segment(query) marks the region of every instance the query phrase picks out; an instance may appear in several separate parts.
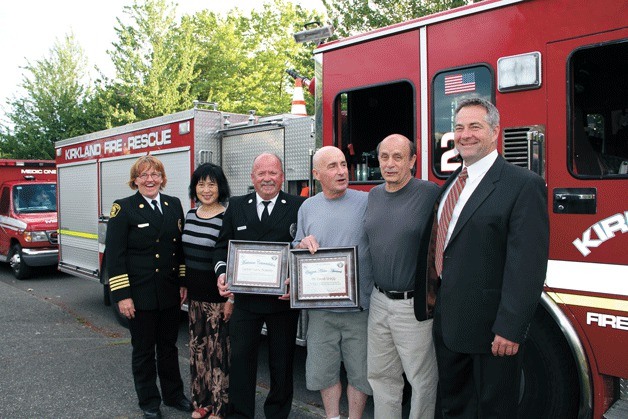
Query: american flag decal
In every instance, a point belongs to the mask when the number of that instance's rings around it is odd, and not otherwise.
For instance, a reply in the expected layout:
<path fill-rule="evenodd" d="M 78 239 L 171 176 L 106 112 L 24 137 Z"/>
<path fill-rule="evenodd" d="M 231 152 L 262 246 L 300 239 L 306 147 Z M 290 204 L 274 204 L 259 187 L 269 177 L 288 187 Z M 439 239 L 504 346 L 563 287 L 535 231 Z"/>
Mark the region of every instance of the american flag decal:
<path fill-rule="evenodd" d="M 446 95 L 459 93 L 466 92 L 472 92 L 476 90 L 475 75 L 472 71 L 467 73 L 455 74 L 445 76 L 444 81 L 445 86 L 444 88 L 444 92 Z"/>

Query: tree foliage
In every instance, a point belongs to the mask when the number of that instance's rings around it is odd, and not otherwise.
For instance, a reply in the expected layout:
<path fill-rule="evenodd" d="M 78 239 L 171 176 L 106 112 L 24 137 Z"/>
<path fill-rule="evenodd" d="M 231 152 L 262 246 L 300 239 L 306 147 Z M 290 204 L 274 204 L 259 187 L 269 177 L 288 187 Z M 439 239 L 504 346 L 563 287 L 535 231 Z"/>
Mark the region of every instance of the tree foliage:
<path fill-rule="evenodd" d="M 11 110 L 7 114 L 9 123 L 3 124 L 0 134 L 0 152 L 4 157 L 23 158 L 54 158 L 54 141 L 82 134 L 84 129 L 84 106 L 91 91 L 84 86 L 86 73 L 84 53 L 71 33 L 62 40 L 57 40 L 49 52 L 48 56 L 34 62 L 27 62 L 21 86 L 25 94 L 7 102 Z"/>
<path fill-rule="evenodd" d="M 245 16 L 236 9 L 224 17 L 208 11 L 199 12 L 189 20 L 194 27 L 195 38 L 201 50 L 196 69 L 199 75 L 193 88 L 194 96 L 199 100 L 218 103 L 221 110 L 243 113 L 254 109 L 260 115 L 275 114 L 289 112 L 292 97 L 291 93 L 294 82 L 284 71 L 293 68 L 305 75 L 313 75 L 312 47 L 295 43 L 292 34 L 302 29 L 303 24 L 322 17 L 286 0 L 277 0 L 264 4 L 261 10 L 251 12 L 250 16 Z"/>
<path fill-rule="evenodd" d="M 337 36 L 344 37 L 397 23 L 471 3 L 467 0 L 322 0 Z"/>
<path fill-rule="evenodd" d="M 27 65 L 21 87 L 24 93 L 7 102 L 10 108 L 0 126 L 0 155 L 4 157 L 27 158 L 54 158 L 54 141 L 190 108 L 194 100 L 216 102 L 222 111 L 245 113 L 252 108 L 259 116 L 289 112 L 294 81 L 284 70 L 293 69 L 310 79 L 314 75 L 313 44 L 297 44 L 291 35 L 303 29 L 306 23 L 326 20 L 317 12 L 309 11 L 289 0 L 267 0 L 263 6 L 245 15 L 236 8 L 223 16 L 206 10 L 178 19 L 174 0 L 135 0 L 130 6 L 125 6 L 115 28 L 116 38 L 108 52 L 116 72 L 111 78 L 102 75 L 94 81 L 87 80 L 85 55 L 72 34 L 55 43 L 48 56 Z M 322 0 L 338 37 L 346 36 L 466 4 L 471 0 Z M 313 97 L 305 94 L 308 111 L 313 113 Z"/>
<path fill-rule="evenodd" d="M 113 44 L 113 48 L 109 53 L 116 70 L 116 76 L 108 88 L 110 92 L 104 93 L 104 104 L 108 101 L 107 95 L 120 98 L 120 104 L 127 108 L 122 110 L 133 114 L 136 119 L 141 120 L 174 112 L 190 106 L 193 99 L 190 93 L 196 75 L 194 68 L 198 54 L 198 44 L 193 42 L 192 27 L 186 23 L 179 25 L 176 18 L 176 8 L 166 0 L 147 0 L 143 2 L 135 0 L 133 5 L 123 7 L 129 21 L 118 18 L 115 30 L 118 38 Z"/>

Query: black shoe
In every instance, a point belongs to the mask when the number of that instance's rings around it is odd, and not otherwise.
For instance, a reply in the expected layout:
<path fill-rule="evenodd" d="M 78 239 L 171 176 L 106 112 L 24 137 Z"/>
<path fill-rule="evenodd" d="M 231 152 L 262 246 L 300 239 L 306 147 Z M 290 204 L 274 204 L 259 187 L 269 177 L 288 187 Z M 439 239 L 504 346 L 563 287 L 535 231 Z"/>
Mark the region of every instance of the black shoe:
<path fill-rule="evenodd" d="M 158 419 L 162 418 L 161 412 L 159 408 L 151 408 L 153 409 L 149 409 L 143 410 L 144 416 L 145 419 Z"/>
<path fill-rule="evenodd" d="M 191 401 L 184 396 L 182 396 L 179 400 L 173 403 L 163 403 L 167 406 L 173 407 L 178 410 L 185 412 L 192 412 L 194 409 L 192 404 Z"/>

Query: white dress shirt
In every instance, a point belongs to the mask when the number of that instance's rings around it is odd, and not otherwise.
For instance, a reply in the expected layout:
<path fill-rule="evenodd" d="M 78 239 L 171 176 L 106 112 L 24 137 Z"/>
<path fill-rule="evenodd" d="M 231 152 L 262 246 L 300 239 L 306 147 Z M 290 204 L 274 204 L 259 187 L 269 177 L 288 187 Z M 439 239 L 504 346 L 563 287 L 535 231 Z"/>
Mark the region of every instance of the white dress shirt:
<path fill-rule="evenodd" d="M 264 209 L 264 205 L 263 203 L 264 199 L 262 199 L 260 195 L 256 193 L 257 211 L 258 217 L 261 221 L 261 217 Z M 268 213 L 270 217 L 270 213 L 271 214 L 278 196 L 278 193 L 275 197 L 266 201 L 271 201 L 268 205 Z"/>
<path fill-rule="evenodd" d="M 163 214 L 163 210 L 162 212 L 161 207 L 160 195 L 159 192 L 156 197 L 154 199 L 155 200 L 157 201 L 157 206 L 160 212 Z M 142 195 L 145 200 L 147 201 L 151 208 L 153 208 L 153 206 L 152 201 L 154 200 L 143 195 Z"/>
<path fill-rule="evenodd" d="M 487 172 L 494 163 L 497 158 L 498 154 L 496 150 L 494 150 L 490 153 L 470 166 L 464 166 L 467 168 L 468 176 L 466 183 L 453 210 L 452 217 L 450 221 L 444 245 L 446 247 L 460 215 L 464 207 L 472 194 Z M 444 204 L 449 193 L 455 182 L 454 180 L 449 186 L 445 194 L 444 193 L 439 205 L 438 214 L 438 219 L 440 220 Z"/>

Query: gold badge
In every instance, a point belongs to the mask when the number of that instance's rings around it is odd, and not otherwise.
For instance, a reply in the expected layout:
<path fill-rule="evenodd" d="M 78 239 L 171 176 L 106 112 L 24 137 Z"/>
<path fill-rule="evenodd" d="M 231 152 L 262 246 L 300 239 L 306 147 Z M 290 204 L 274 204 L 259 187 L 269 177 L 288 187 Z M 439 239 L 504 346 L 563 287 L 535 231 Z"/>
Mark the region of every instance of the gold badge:
<path fill-rule="evenodd" d="M 139 204 L 139 208 L 143 209 L 144 208 L 144 204 Z"/>
<path fill-rule="evenodd" d="M 167 207 L 169 205 L 167 201 L 164 201 L 164 203 Z"/>
<path fill-rule="evenodd" d="M 118 203 L 114 203 L 111 209 L 110 214 L 110 218 L 113 218 L 117 216 L 121 209 L 121 207 Z"/>

